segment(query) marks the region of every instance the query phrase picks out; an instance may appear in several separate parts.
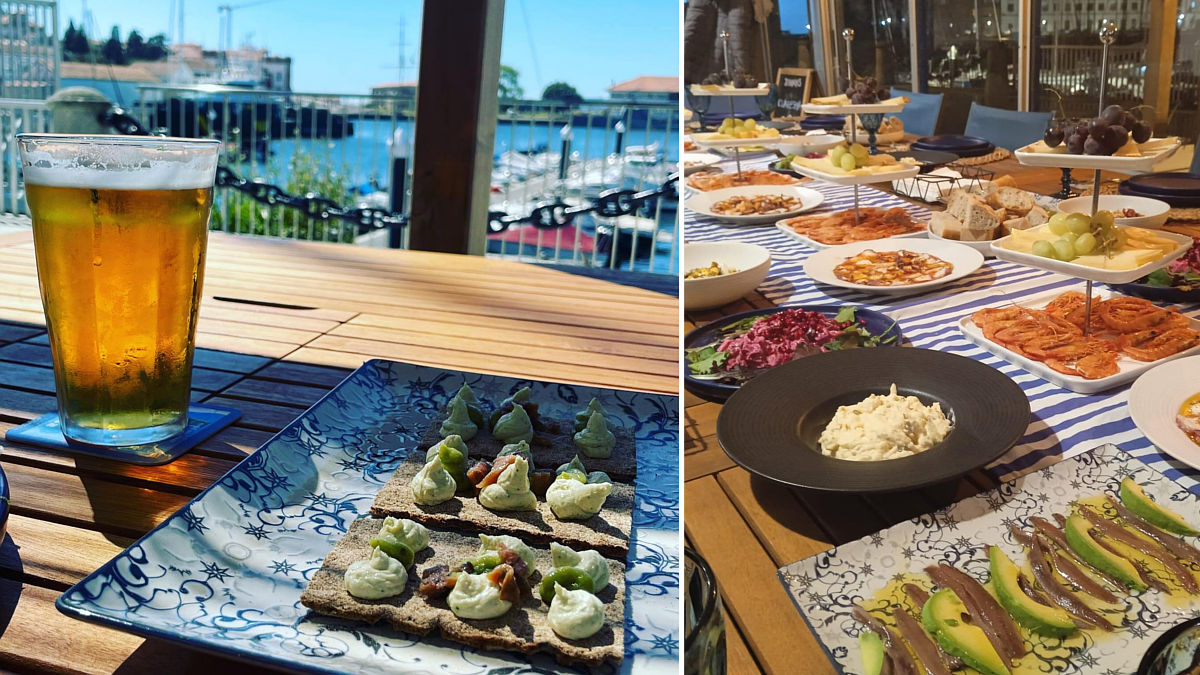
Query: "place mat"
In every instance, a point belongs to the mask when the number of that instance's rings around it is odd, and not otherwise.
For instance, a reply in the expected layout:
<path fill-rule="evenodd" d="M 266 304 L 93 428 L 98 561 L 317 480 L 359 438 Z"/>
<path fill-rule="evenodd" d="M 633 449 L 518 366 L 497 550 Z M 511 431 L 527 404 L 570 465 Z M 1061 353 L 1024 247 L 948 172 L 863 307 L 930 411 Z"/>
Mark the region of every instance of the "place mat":
<path fill-rule="evenodd" d="M 997 147 L 990 153 L 973 157 L 960 157 L 956 163 L 968 165 L 980 165 L 1003 160 L 1012 157 L 1012 152 L 1004 148 Z"/>
<path fill-rule="evenodd" d="M 241 411 L 232 408 L 206 404 L 190 404 L 188 411 L 188 426 L 183 432 L 160 442 L 138 446 L 106 447 L 70 442 L 61 433 L 59 412 L 48 413 L 8 431 L 5 436 L 6 441 L 55 450 L 91 455 L 139 465 L 161 465 L 169 462 L 208 439 L 241 417 Z"/>
<path fill-rule="evenodd" d="M 815 251 L 773 227 L 727 227 L 715 219 L 696 214 L 685 208 L 684 227 L 685 241 L 740 241 L 767 247 L 772 257 L 769 275 L 757 291 L 776 305 L 856 305 L 886 313 L 897 320 L 908 344 L 917 347 L 949 351 L 983 361 L 1012 377 L 1026 392 L 1033 410 L 1029 429 L 1015 447 L 986 470 L 998 479 L 1006 479 L 1078 454 L 1107 441 L 1153 465 L 1159 471 L 1189 487 L 1200 485 L 1200 473 L 1161 454 L 1135 427 L 1127 408 L 1128 386 L 1093 395 L 1076 394 L 1048 382 L 972 344 L 958 329 L 958 321 L 982 308 L 1001 306 L 1051 291 L 1083 290 L 1083 281 L 1011 262 L 990 260 L 970 276 L 928 292 L 910 296 L 890 298 L 817 284 L 803 272 L 805 261 Z M 866 187 L 859 190 L 864 203 L 874 206 L 904 206 L 917 218 L 929 218 L 929 210 L 908 203 L 893 195 Z M 815 181 L 807 186 L 826 195 L 822 209 L 834 210 L 848 208 L 854 203 L 852 190 Z M 1181 305 L 1183 314 L 1200 318 L 1200 304 Z M 742 163 L 747 168 L 760 168 L 759 162 Z"/>

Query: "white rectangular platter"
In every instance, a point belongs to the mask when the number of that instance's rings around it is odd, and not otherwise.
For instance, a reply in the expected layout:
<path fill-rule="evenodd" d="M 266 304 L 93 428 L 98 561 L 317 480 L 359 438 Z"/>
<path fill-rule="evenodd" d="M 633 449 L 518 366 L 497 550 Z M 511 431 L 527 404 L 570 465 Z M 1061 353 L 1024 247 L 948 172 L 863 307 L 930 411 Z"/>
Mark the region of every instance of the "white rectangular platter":
<path fill-rule="evenodd" d="M 862 627 L 850 617 L 855 602 L 876 610 L 882 602 L 872 602 L 872 596 L 900 575 L 921 575 L 926 566 L 944 562 L 979 579 L 989 578 L 986 545 L 997 545 L 1013 560 L 1025 560 L 1023 549 L 1013 541 L 1007 529 L 1010 521 L 1027 528 L 1029 516 L 1064 513 L 1072 500 L 1104 493 L 1113 494 L 1122 477 L 1128 476 L 1141 485 L 1150 496 L 1196 522 L 1200 498 L 1113 445 L 1105 445 L 949 506 L 786 566 L 778 571 L 779 580 L 840 674 L 862 674 L 857 636 Z M 1068 641 L 1040 637 L 1014 672 L 1083 675 L 1135 673 L 1143 654 L 1157 637 L 1179 622 L 1196 616 L 1196 603 L 1169 605 L 1157 590 L 1128 597 L 1127 625 L 1097 640 L 1092 631 Z"/>
<path fill-rule="evenodd" d="M 805 166 L 792 163 L 791 170 L 803 175 L 816 179 L 839 185 L 860 185 L 884 183 L 910 178 L 919 174 L 921 166 L 913 166 L 899 170 L 876 174 L 860 175 L 840 175 L 828 173 Z"/>
<path fill-rule="evenodd" d="M 959 321 L 959 329 L 970 341 L 1001 358 L 1021 367 L 1032 374 L 1056 385 L 1077 393 L 1092 394 L 1108 390 L 1132 382 L 1144 372 L 1164 362 L 1185 356 L 1200 353 L 1200 345 L 1153 362 L 1142 362 L 1123 355 L 1118 360 L 1119 373 L 1105 378 L 1089 379 L 1061 373 L 1040 362 L 1016 353 L 1000 344 L 986 338 L 968 315 Z M 1023 300 L 1020 306 L 1041 310 L 1053 299 L 1065 291 L 1059 290 L 1033 296 Z M 1114 293 L 1105 290 L 1093 293 L 1104 299 L 1114 297 Z M 1200 331 L 1200 320 L 1190 318 L 1189 327 Z M 997 306 L 1004 304 L 998 299 Z"/>
<path fill-rule="evenodd" d="M 749 147 L 754 146 L 773 147 L 783 143 L 791 143 L 792 139 L 781 136 L 758 138 L 713 138 L 719 134 L 713 133 L 697 133 L 692 135 L 692 141 L 702 147 L 717 149 L 731 149 L 737 147 Z"/>
<path fill-rule="evenodd" d="M 759 83 L 757 87 L 751 88 L 739 88 L 730 86 L 716 85 L 702 85 L 694 84 L 690 86 L 690 91 L 693 95 L 704 96 L 765 96 L 769 94 L 769 83 Z"/>
<path fill-rule="evenodd" d="M 811 248 L 820 250 L 835 246 L 838 244 L 824 244 L 799 233 L 790 227 L 784 224 L 782 220 L 776 223 L 776 227 L 788 237 Z M 927 238 L 928 230 L 922 230 L 916 232 L 908 233 L 870 241 L 885 241 L 891 239 L 916 238 Z M 814 215 L 812 214 L 801 214 L 804 215 Z"/>
<path fill-rule="evenodd" d="M 1077 155 L 1065 153 L 1037 152 L 1031 151 L 1036 143 L 1017 149 L 1014 154 L 1019 162 L 1024 165 L 1076 169 L 1096 169 L 1132 173 L 1138 173 L 1152 171 L 1155 164 L 1171 156 L 1181 145 L 1181 141 L 1177 136 L 1167 138 L 1152 138 L 1147 141 L 1153 150 L 1142 156 L 1121 156 Z"/>
<path fill-rule="evenodd" d="M 882 113 L 901 113 L 906 104 L 899 102 L 895 103 L 855 104 L 823 104 L 805 103 L 802 108 L 805 113 L 814 114 L 859 114 Z"/>
<path fill-rule="evenodd" d="M 1193 244 L 1192 237 L 1167 231 L 1155 231 L 1155 235 L 1176 242 L 1176 248 L 1163 257 L 1130 270 L 1106 270 L 1055 259 L 1046 258 L 1029 253 L 1014 251 L 1002 246 L 1010 237 L 1005 237 L 992 241 L 991 254 L 999 259 L 1014 262 L 1081 279 L 1114 284 L 1130 283 L 1163 267 L 1182 256 Z"/>

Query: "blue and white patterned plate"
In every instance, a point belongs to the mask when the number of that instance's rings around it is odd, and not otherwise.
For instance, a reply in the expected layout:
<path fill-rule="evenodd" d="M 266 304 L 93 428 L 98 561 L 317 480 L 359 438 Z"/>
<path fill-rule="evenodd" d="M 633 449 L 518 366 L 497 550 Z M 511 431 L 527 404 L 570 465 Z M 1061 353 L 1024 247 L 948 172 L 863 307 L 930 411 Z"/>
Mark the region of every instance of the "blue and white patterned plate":
<path fill-rule="evenodd" d="M 1115 494 L 1122 478 L 1130 476 L 1157 501 L 1182 514 L 1191 523 L 1200 523 L 1200 498 L 1114 445 L 1105 445 L 934 512 L 779 569 L 779 579 L 840 673 L 861 673 L 857 636 L 862 627 L 851 618 L 851 607 L 858 602 L 872 609 L 872 596 L 902 575 L 922 576 L 927 565 L 944 562 L 981 580 L 988 578 L 987 545 L 998 545 L 1013 561 L 1024 561 L 1025 553 L 1008 532 L 1009 522 L 1028 528 L 1028 516 L 1067 512 L 1071 501 L 1104 493 Z M 1092 630 L 1081 633 L 1085 637 L 1060 644 L 1049 639 L 1039 644 L 1022 660 L 1023 672 L 1054 673 L 1132 673 L 1155 638 L 1183 620 L 1195 616 L 1197 604 L 1181 605 L 1166 600 L 1161 593 L 1150 591 L 1137 596 L 1127 595 L 1126 625 L 1103 639 L 1095 639 Z"/>
<path fill-rule="evenodd" d="M 312 407 L 181 510 L 61 596 L 55 605 L 66 614 L 143 635 L 166 638 L 242 660 L 309 672 L 488 674 L 559 672 L 554 660 L 471 650 L 433 636 L 423 638 L 363 624 L 310 615 L 298 602 L 303 587 L 352 520 L 367 513 L 376 493 L 416 443 L 425 427 L 465 380 L 483 399 L 498 402 L 524 385 L 533 388 L 533 397 L 550 416 L 567 417 L 596 396 L 618 421 L 637 433 L 638 471 L 633 537 L 627 563 L 626 652 L 622 673 L 677 672 L 679 635 L 678 397 L 515 379 L 376 360 L 367 362 Z"/>

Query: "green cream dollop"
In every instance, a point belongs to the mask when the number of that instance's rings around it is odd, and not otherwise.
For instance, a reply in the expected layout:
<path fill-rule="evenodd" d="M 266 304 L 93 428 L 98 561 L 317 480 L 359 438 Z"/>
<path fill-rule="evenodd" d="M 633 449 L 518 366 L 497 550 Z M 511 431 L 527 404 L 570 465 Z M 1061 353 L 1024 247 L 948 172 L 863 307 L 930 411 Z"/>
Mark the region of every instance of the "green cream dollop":
<path fill-rule="evenodd" d="M 405 544 L 414 554 L 428 546 L 430 539 L 430 533 L 425 526 L 409 519 L 401 519 L 389 516 L 384 519 L 376 538 Z"/>
<path fill-rule="evenodd" d="M 448 500 L 454 496 L 457 486 L 453 477 L 442 465 L 440 458 L 436 452 L 411 480 L 410 485 L 415 503 L 425 505 L 435 505 Z"/>
<path fill-rule="evenodd" d="M 504 445 L 497 454 L 497 458 L 509 455 L 516 455 L 524 458 L 529 465 L 529 471 L 534 470 L 534 464 L 532 458 L 532 452 L 528 442 L 522 440 L 517 442 Z"/>
<path fill-rule="evenodd" d="M 511 608 L 512 603 L 501 598 L 499 587 L 490 581 L 486 574 L 476 574 L 458 573 L 454 586 L 447 597 L 447 602 L 452 612 L 460 618 L 475 619 L 489 619 L 501 616 Z"/>
<path fill-rule="evenodd" d="M 407 571 L 402 563 L 382 552 L 378 547 L 373 547 L 370 559 L 357 561 L 349 565 L 344 575 L 344 581 L 347 591 L 354 597 L 371 600 L 397 595 L 403 591 L 408 579 Z"/>
<path fill-rule="evenodd" d="M 450 413 L 447 419 L 442 422 L 440 432 L 443 437 L 456 435 L 465 440 L 469 440 L 475 436 L 479 427 L 471 420 L 466 402 L 456 395 L 452 400 L 450 406 Z"/>
<path fill-rule="evenodd" d="M 528 476 L 529 464 L 524 458 L 518 455 L 512 463 L 500 473 L 497 482 L 483 488 L 478 497 L 480 504 L 490 509 L 503 511 L 532 510 L 536 508 L 536 496 L 532 493 Z"/>
<path fill-rule="evenodd" d="M 604 604 L 593 594 L 584 590 L 569 590 L 555 583 L 555 593 L 547 617 L 548 622 L 555 633 L 567 639 L 585 639 L 595 634 L 604 626 Z"/>
<path fill-rule="evenodd" d="M 526 403 L 531 401 L 531 387 L 525 386 L 520 389 L 507 398 L 502 402 L 501 407 L 509 403 L 517 404 Z"/>
<path fill-rule="evenodd" d="M 510 535 L 495 535 L 479 534 L 480 546 L 477 556 L 489 551 L 498 551 L 501 544 L 513 551 L 520 557 L 530 571 L 534 570 L 536 562 L 536 557 L 534 552 L 529 546 L 519 539 Z"/>
<path fill-rule="evenodd" d="M 582 482 L 568 474 L 562 474 L 547 489 L 546 500 L 554 514 L 561 519 L 584 519 L 592 517 L 600 512 L 607 497 L 614 486 L 609 482 L 591 483 Z"/>
<path fill-rule="evenodd" d="M 590 417 L 585 428 L 574 435 L 574 443 L 584 455 L 593 458 L 609 458 L 616 441 L 614 434 L 609 429 L 602 413 L 594 412 Z"/>
<path fill-rule="evenodd" d="M 468 384 L 464 383 L 456 393 L 454 397 L 461 399 L 468 404 L 477 404 L 478 400 L 477 396 Z"/>
<path fill-rule="evenodd" d="M 610 429 L 614 425 L 608 419 L 608 413 L 598 399 L 593 397 L 585 408 L 575 413 L 575 423 L 576 431 L 582 430 L 586 425 L 593 414 L 600 413 L 605 419 L 606 424 Z"/>
<path fill-rule="evenodd" d="M 532 423 L 523 406 L 516 404 L 511 411 L 501 416 L 497 421 L 492 430 L 492 435 L 507 444 L 516 443 L 520 441 L 530 442 L 533 437 Z"/>
<path fill-rule="evenodd" d="M 468 449 L 461 436 L 455 435 L 450 435 L 443 438 L 443 440 L 432 446 L 427 451 L 425 461 L 430 461 L 437 455 L 444 446 L 459 451 L 465 458 L 468 454 Z"/>
<path fill-rule="evenodd" d="M 553 568 L 572 567 L 582 570 L 593 580 L 593 593 L 598 593 L 609 584 L 609 566 L 607 562 L 597 551 L 591 550 L 575 551 L 568 547 L 551 541 L 550 548 Z"/>

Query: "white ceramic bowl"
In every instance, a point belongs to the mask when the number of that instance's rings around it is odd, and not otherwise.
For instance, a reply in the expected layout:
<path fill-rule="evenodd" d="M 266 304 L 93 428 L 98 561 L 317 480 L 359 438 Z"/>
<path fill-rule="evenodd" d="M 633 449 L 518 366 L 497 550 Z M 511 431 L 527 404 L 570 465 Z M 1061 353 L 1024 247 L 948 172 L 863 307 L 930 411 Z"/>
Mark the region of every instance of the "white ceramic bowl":
<path fill-rule="evenodd" d="M 814 153 L 823 153 L 836 146 L 846 142 L 842 134 L 823 133 L 814 133 L 798 136 L 784 136 L 789 142 L 780 144 L 777 149 L 785 155 L 792 154 L 803 156 Z"/>
<path fill-rule="evenodd" d="M 967 241 L 948 239 L 942 236 L 931 221 L 928 227 L 928 238 L 932 240 L 944 241 L 958 244 L 969 247 L 979 252 L 985 257 L 995 257 L 991 250 L 991 244 L 992 240 L 978 241 Z"/>
<path fill-rule="evenodd" d="M 714 260 L 724 268 L 738 270 L 732 273 L 714 277 L 684 280 L 684 307 L 688 310 L 708 309 L 721 306 L 742 298 L 764 281 L 769 271 L 771 260 L 770 252 L 766 248 L 753 244 L 729 241 L 684 243 L 683 251 L 683 271 L 709 266 Z"/>
<path fill-rule="evenodd" d="M 1100 195 L 1098 209 L 1116 212 L 1130 207 L 1142 216 L 1136 217 L 1115 217 L 1116 225 L 1126 225 L 1159 230 L 1167 220 L 1170 207 L 1168 203 L 1155 199 L 1137 196 L 1117 195 Z M 1056 209 L 1068 213 L 1081 213 L 1090 215 L 1092 196 L 1082 196 L 1061 201 Z"/>
<path fill-rule="evenodd" d="M 686 199 L 685 206 L 694 212 L 732 224 L 749 224 L 773 222 L 790 217 L 815 208 L 821 204 L 824 197 L 822 193 L 809 188 L 792 185 L 752 185 L 727 188 L 694 193 Z M 713 205 L 736 196 L 744 197 L 763 196 L 769 195 L 785 195 L 799 200 L 799 205 L 787 212 L 761 215 L 739 215 L 717 214 L 712 211 Z"/>

